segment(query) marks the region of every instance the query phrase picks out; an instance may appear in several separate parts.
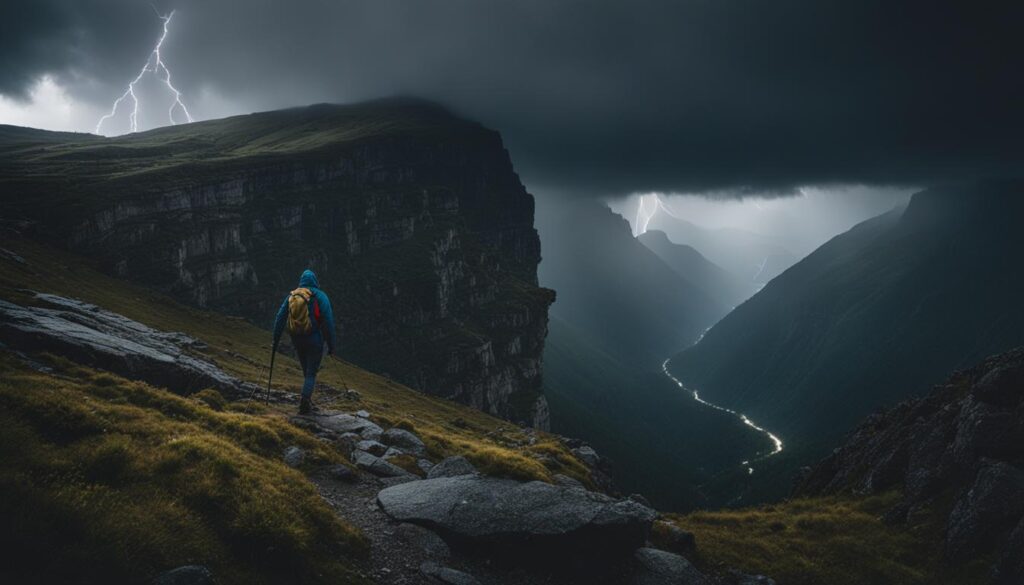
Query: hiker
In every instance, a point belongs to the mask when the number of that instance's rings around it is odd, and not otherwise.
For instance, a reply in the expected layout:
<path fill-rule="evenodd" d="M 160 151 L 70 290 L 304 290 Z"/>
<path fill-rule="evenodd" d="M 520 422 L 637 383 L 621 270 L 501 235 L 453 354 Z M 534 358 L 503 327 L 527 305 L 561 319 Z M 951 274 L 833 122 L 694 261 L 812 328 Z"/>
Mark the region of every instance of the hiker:
<path fill-rule="evenodd" d="M 273 331 L 273 347 L 271 351 L 276 352 L 280 337 L 286 326 L 290 335 L 303 371 L 304 380 L 298 414 L 308 414 L 315 410 L 311 399 L 317 374 L 321 363 L 325 341 L 327 346 L 328 354 L 333 355 L 336 347 L 335 328 L 332 308 L 327 295 L 320 289 L 316 275 L 310 270 L 305 270 L 300 277 L 298 287 L 286 296 L 277 313 Z"/>

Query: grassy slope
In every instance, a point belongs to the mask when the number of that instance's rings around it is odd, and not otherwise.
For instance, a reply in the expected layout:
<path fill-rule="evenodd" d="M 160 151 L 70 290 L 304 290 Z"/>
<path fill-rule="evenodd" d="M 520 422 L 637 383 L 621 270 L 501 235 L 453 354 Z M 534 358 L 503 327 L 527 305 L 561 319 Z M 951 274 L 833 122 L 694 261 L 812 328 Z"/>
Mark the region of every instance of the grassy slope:
<path fill-rule="evenodd" d="M 287 421 L 281 409 L 239 403 L 220 413 L 197 400 L 52 359 L 58 372 L 45 374 L 29 370 L 5 352 L 0 352 L 0 395 L 4 434 L 4 502 L 23 502 L 31 494 L 38 513 L 21 514 L 1 540 L 22 543 L 31 550 L 49 549 L 55 527 L 67 523 L 85 527 L 67 537 L 88 544 L 86 549 L 60 547 L 68 556 L 52 556 L 48 566 L 56 571 L 75 569 L 77 559 L 96 557 L 95 569 L 137 578 L 185 562 L 206 562 L 229 582 L 252 582 L 259 577 L 274 580 L 273 569 L 291 567 L 302 558 L 312 580 L 351 580 L 342 551 L 358 556 L 363 542 L 351 527 L 330 517 L 308 483 L 278 461 L 283 447 L 292 443 L 314 447 L 313 464 L 340 461 L 342 457 Z M 334 387 L 357 389 L 362 400 L 332 406 L 368 409 L 383 426 L 400 425 L 421 434 L 433 459 L 452 454 L 463 454 L 488 474 L 547 481 L 557 471 L 588 482 L 586 469 L 557 439 L 544 434 L 531 446 L 525 433 L 509 423 L 455 403 L 430 397 L 336 359 L 326 361 L 320 380 Z M 5 235 L 4 247 L 25 258 L 27 266 L 0 257 L 0 298 L 25 305 L 32 302 L 26 288 L 80 298 L 160 329 L 187 332 L 208 344 L 205 356 L 240 378 L 260 382 L 269 352 L 270 334 L 244 321 L 186 307 L 146 289 L 99 274 L 78 257 Z M 302 377 L 294 360 L 280 355 L 275 366 L 275 387 L 298 392 Z M 59 427 L 82 419 L 83 428 L 61 436 Z M 185 467 L 159 463 L 176 458 L 192 462 Z M 272 545 L 276 554 L 266 556 L 263 545 Z M 134 521 L 152 509 L 152 518 Z M 216 404 L 208 391 L 202 396 Z M 34 533 L 38 541 L 23 538 Z"/>
<path fill-rule="evenodd" d="M 857 499 L 830 497 L 791 500 L 778 504 L 746 509 L 696 512 L 685 516 L 669 515 L 670 521 L 696 535 L 698 552 L 695 562 L 710 570 L 726 567 L 772 576 L 781 585 L 862 585 L 867 583 L 893 585 L 968 585 L 985 583 L 992 559 L 977 559 L 964 565 L 949 568 L 940 561 L 942 526 L 939 514 L 921 513 L 907 526 L 887 526 L 881 519 L 882 514 L 900 500 L 899 493 Z M 663 534 L 656 531 L 654 539 L 657 544 Z"/>

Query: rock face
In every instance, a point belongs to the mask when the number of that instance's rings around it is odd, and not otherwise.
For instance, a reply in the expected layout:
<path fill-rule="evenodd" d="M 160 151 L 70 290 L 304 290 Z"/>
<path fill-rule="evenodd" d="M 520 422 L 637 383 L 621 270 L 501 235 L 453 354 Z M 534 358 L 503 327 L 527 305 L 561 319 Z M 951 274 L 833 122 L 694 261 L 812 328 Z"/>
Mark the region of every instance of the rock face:
<path fill-rule="evenodd" d="M 49 351 L 78 362 L 167 388 L 183 395 L 207 388 L 215 388 L 231 396 L 242 396 L 259 389 L 232 376 L 188 349 L 201 349 L 202 343 L 182 333 L 160 331 L 91 304 L 51 294 L 35 294 L 35 300 L 40 306 L 27 307 L 0 300 L 0 341 L 22 351 Z"/>
<path fill-rule="evenodd" d="M 32 225 L 31 232 L 97 260 L 107 272 L 152 286 L 190 303 L 267 324 L 304 267 L 313 269 L 331 297 L 341 334 L 341 355 L 367 369 L 384 374 L 420 390 L 450 398 L 513 421 L 548 428 L 547 407 L 541 392 L 541 357 L 553 292 L 536 285 L 541 243 L 533 226 L 534 201 L 521 184 L 498 134 L 424 102 L 393 100 L 350 106 L 323 105 L 235 117 L 101 140 L 90 137 L 51 142 L 44 157 L 34 148 L 1 148 L 0 164 L 13 179 L 5 184 L 20 196 L 2 198 L 0 215 Z M 60 199 L 61 205 L 39 204 Z"/>
<path fill-rule="evenodd" d="M 513 550 L 524 547 L 550 554 L 554 551 L 567 551 L 598 558 L 604 555 L 624 555 L 644 544 L 656 512 L 631 500 L 616 500 L 605 495 L 580 489 L 556 486 L 537 481 L 527 482 L 468 475 L 416 481 L 384 489 L 378 495 L 378 502 L 385 513 L 398 520 L 423 525 L 452 540 L 474 547 L 487 547 L 491 550 Z"/>
<path fill-rule="evenodd" d="M 901 403 L 885 413 L 874 415 L 851 434 L 845 444 L 807 472 L 795 488 L 796 495 L 811 495 L 843 492 L 876 493 L 896 488 L 903 489 L 904 501 L 887 515 L 888 521 L 904 521 L 949 496 L 954 505 L 946 512 L 945 553 L 948 561 L 956 562 L 993 554 L 999 559 L 997 575 L 1006 582 L 1023 582 L 1020 541 L 1024 523 L 1024 347 L 988 359 L 972 369 L 957 373 L 926 397 Z"/>

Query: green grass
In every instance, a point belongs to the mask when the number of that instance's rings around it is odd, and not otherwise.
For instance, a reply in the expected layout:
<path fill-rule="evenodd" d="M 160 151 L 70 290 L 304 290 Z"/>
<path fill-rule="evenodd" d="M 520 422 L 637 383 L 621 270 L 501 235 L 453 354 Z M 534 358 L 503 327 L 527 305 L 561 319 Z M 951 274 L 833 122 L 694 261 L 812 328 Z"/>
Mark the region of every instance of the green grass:
<path fill-rule="evenodd" d="M 978 559 L 963 566 L 947 567 L 939 560 L 942 533 L 937 516 L 926 515 L 911 525 L 887 526 L 881 520 L 881 515 L 901 498 L 894 492 L 883 495 L 855 499 L 835 497 L 799 499 L 778 504 L 745 509 L 697 512 L 686 515 L 670 515 L 668 521 L 695 534 L 697 543 L 696 563 L 712 572 L 727 567 L 737 568 L 745 572 L 768 575 L 783 585 L 861 585 L 866 584 L 907 585 L 968 585 L 985 582 L 990 559 Z M 654 544 L 663 544 L 664 532 L 656 530 L 653 536 Z"/>
<path fill-rule="evenodd" d="M 287 421 L 293 407 L 231 402 L 212 389 L 186 397 L 69 362 L 58 356 L 36 356 L 57 370 L 52 375 L 33 371 L 7 352 L 0 350 L 0 448 L 3 452 L 0 489 L 4 518 L 1 546 L 35 570 L 38 556 L 45 555 L 46 581 L 74 580 L 145 581 L 156 573 L 181 564 L 198 563 L 210 566 L 223 584 L 292 581 L 351 583 L 353 562 L 366 551 L 361 535 L 325 505 L 303 473 L 345 459 L 332 447 Z M 556 437 L 538 432 L 534 439 L 514 425 L 454 402 L 425 395 L 336 358 L 327 360 L 318 380 L 334 387 L 356 389 L 362 398 L 356 402 L 321 393 L 321 406 L 349 411 L 366 408 L 382 424 L 413 430 L 424 439 L 432 460 L 463 454 L 490 475 L 547 481 L 558 471 L 588 483 L 587 470 Z M 28 289 L 80 298 L 162 330 L 186 332 L 207 344 L 201 354 L 238 378 L 263 383 L 271 334 L 245 321 L 187 307 L 165 296 L 92 270 L 87 260 L 13 236 L 2 245 L 26 259 L 26 265 L 0 258 L 0 298 L 27 306 L 35 302 Z M 274 388 L 299 392 L 303 378 L 295 360 L 279 354 L 275 365 Z M 292 470 L 281 463 L 284 447 L 297 444 L 309 451 L 302 469 Z M 0 575 L 17 573 L 25 564 L 0 568 Z M 418 473 L 412 458 L 395 462 Z"/>
<path fill-rule="evenodd" d="M 5 520 L 0 529 L 0 543 L 8 560 L 0 571 L 17 582 L 29 579 L 41 582 L 144 582 L 163 570 L 185 564 L 206 564 L 223 583 L 322 582 L 362 582 L 350 569 L 354 560 L 366 553 L 366 541 L 356 529 L 338 517 L 301 473 L 281 463 L 283 447 L 294 444 L 307 448 L 309 465 L 342 461 L 337 453 L 272 413 L 257 415 L 215 410 L 208 405 L 211 390 L 187 399 L 151 386 L 72 364 L 58 357 L 41 356 L 54 373 L 39 373 L 5 352 L 0 354 L 0 449 L 4 472 L 0 477 L 0 509 Z"/>

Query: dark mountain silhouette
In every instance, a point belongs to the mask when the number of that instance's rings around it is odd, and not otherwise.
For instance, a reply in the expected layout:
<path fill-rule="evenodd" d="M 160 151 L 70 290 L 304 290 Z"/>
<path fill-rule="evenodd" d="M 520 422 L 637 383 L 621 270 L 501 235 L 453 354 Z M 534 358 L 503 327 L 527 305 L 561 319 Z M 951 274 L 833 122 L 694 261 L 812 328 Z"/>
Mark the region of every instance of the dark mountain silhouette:
<path fill-rule="evenodd" d="M 711 329 L 700 343 L 682 352 L 671 364 L 676 375 L 712 400 L 746 412 L 793 443 L 827 445 L 867 413 L 935 384 L 949 371 L 1024 342 L 1024 272 L 1020 269 L 1024 238 L 1019 226 L 1024 213 L 1024 190 L 1019 180 L 931 189 L 916 194 L 906 210 L 896 210 L 860 224 L 833 239 L 777 278 Z"/>

